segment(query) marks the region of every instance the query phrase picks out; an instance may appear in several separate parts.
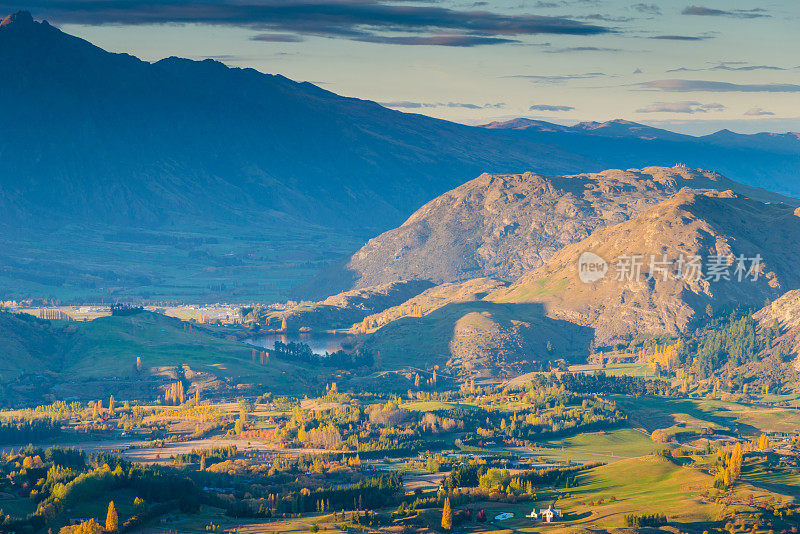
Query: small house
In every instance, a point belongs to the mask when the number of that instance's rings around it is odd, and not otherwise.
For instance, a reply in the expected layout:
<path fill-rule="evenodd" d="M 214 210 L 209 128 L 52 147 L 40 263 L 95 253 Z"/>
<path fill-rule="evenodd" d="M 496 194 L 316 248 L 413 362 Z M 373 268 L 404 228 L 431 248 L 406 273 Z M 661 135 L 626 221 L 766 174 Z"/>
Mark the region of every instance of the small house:
<path fill-rule="evenodd" d="M 547 509 L 541 509 L 537 512 L 535 508 L 533 509 L 531 513 L 525 516 L 535 521 L 541 521 L 549 523 L 563 519 L 563 515 L 561 510 L 553 507 L 551 504 Z"/>

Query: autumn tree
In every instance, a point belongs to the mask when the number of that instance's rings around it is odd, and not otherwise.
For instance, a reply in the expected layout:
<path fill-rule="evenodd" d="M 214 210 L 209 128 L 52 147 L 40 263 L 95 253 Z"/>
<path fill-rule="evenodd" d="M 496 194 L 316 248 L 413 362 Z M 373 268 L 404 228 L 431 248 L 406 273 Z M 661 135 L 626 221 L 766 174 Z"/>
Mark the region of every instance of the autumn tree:
<path fill-rule="evenodd" d="M 449 497 L 446 497 L 444 501 L 444 505 L 443 507 L 441 525 L 444 530 L 448 531 L 452 529 L 453 522 L 452 513 Z"/>
<path fill-rule="evenodd" d="M 119 527 L 119 517 L 117 512 L 113 501 L 110 501 L 108 507 L 107 515 L 105 525 L 105 530 L 109 532 L 117 532 Z"/>
<path fill-rule="evenodd" d="M 743 452 L 741 443 L 737 442 L 734 447 L 733 451 L 731 455 L 730 466 L 730 478 L 735 479 L 740 477 L 743 458 Z"/>

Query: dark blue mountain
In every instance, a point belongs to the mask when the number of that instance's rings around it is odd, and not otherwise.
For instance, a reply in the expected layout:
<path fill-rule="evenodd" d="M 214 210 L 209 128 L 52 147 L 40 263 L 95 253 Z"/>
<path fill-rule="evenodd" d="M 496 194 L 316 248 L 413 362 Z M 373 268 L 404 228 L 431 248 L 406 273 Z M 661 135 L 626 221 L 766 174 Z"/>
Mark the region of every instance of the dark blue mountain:
<path fill-rule="evenodd" d="M 365 238 L 397 225 L 422 204 L 484 172 L 560 174 L 677 163 L 718 170 L 737 181 L 799 196 L 800 141 L 788 137 L 719 135 L 697 138 L 648 129 L 590 127 L 508 128 L 473 127 L 387 109 L 374 102 L 339 96 L 316 86 L 248 69 L 230 68 L 213 60 L 193 61 L 171 57 L 151 64 L 126 54 L 113 54 L 19 11 L 0 22 L 0 252 L 0 295 L 76 295 L 86 291 L 123 292 L 142 286 L 166 296 L 184 292 L 184 284 L 217 290 L 249 268 L 256 285 L 267 265 L 278 265 L 284 279 L 300 264 L 297 278 L 310 275 L 317 263 L 355 250 Z M 269 291 L 238 288 L 236 296 L 265 295 Z"/>

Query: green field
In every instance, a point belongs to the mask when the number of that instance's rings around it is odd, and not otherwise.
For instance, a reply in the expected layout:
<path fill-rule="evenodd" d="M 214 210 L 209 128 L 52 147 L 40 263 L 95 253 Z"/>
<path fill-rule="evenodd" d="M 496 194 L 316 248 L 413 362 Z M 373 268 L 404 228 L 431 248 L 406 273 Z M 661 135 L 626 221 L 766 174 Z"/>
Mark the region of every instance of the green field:
<path fill-rule="evenodd" d="M 637 430 L 628 428 L 613 430 L 578 434 L 572 437 L 548 441 L 541 443 L 543 449 L 536 449 L 535 453 L 549 459 L 564 461 L 569 460 L 576 462 L 613 462 L 632 457 L 646 455 L 653 451 L 664 448 L 663 444 L 654 443 L 648 436 Z"/>
<path fill-rule="evenodd" d="M 745 435 L 754 435 L 763 432 L 793 432 L 800 428 L 800 411 L 788 408 L 702 399 L 681 399 L 658 397 L 633 398 L 621 396 L 615 399 L 620 407 L 629 414 L 631 423 L 650 432 L 656 429 L 670 428 L 677 424 L 683 425 L 687 429 L 701 430 L 705 427 L 716 429 L 727 429 L 740 432 Z"/>

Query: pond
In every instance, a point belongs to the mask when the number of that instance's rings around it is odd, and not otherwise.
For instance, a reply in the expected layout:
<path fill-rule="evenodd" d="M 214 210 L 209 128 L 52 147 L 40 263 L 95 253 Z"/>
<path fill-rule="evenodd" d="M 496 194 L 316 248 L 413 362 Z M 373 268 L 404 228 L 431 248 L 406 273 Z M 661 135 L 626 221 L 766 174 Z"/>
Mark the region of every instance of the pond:
<path fill-rule="evenodd" d="M 306 333 L 274 333 L 266 334 L 245 340 L 245 343 L 256 346 L 270 349 L 274 348 L 275 340 L 284 343 L 294 342 L 308 345 L 315 354 L 324 355 L 326 352 L 331 353 L 341 350 L 348 352 L 353 350 L 354 346 L 357 341 L 357 337 L 347 334 L 341 333 L 319 332 L 310 332 Z"/>

